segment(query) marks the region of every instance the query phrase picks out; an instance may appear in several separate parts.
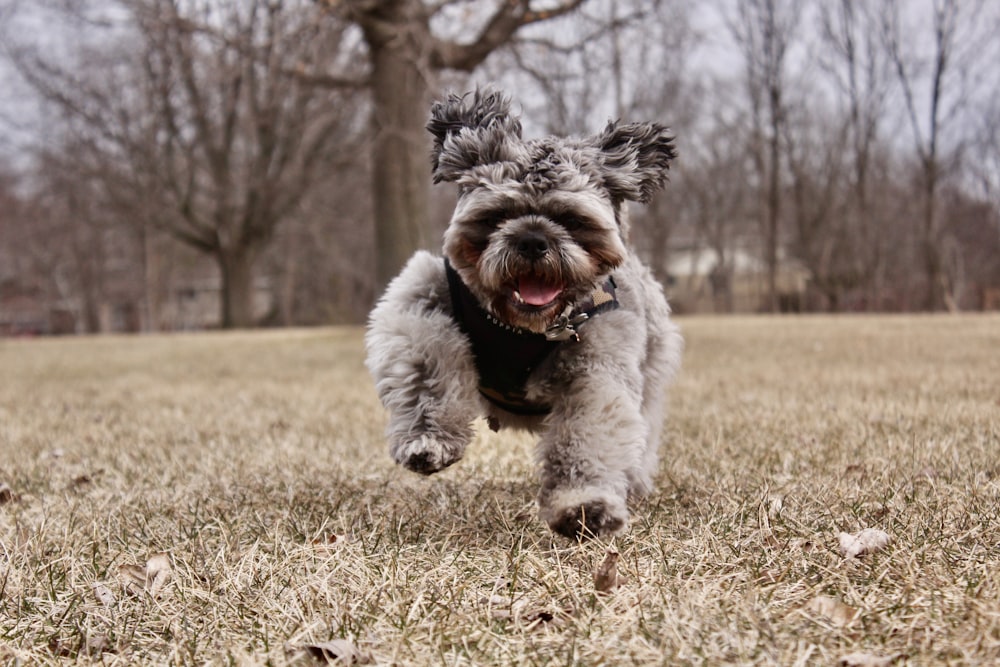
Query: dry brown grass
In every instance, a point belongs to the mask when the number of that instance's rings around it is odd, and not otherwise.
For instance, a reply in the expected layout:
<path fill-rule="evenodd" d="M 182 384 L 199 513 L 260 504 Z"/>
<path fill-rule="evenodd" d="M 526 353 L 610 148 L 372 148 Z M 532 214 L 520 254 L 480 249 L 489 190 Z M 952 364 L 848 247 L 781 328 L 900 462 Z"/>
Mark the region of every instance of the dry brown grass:
<path fill-rule="evenodd" d="M 361 360 L 360 331 L 351 329 L 161 337 L 0 341 L 0 485 L 0 589 L 0 663 L 49 664 L 75 659 L 110 664 L 310 664 L 302 645 L 343 637 L 374 663 L 407 665 L 832 664 L 855 651 L 895 659 L 897 664 L 987 664 L 1000 659 L 1000 317 L 934 317 L 681 319 L 688 345 L 682 378 L 671 393 L 672 415 L 657 494 L 636 506 L 632 531 L 615 542 L 626 583 L 605 596 L 596 594 L 591 576 L 607 545 L 574 545 L 550 535 L 534 514 L 530 439 L 482 430 L 461 465 L 426 480 L 391 466 L 381 436 L 384 420 Z M 887 549 L 849 561 L 838 552 L 837 533 L 879 527 L 893 537 Z M 173 577 L 153 595 L 130 583 L 127 573 L 158 552 L 167 552 Z M 826 615 L 814 601 L 821 596 L 837 599 L 857 612 Z"/>

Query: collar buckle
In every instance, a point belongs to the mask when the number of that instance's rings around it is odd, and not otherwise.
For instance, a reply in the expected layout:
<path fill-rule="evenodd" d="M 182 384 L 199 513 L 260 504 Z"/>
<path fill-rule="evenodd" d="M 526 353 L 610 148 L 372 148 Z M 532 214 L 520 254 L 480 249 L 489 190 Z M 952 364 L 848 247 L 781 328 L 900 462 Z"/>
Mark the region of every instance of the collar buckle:
<path fill-rule="evenodd" d="M 546 328 L 545 335 L 546 339 L 550 341 L 564 341 L 572 339 L 578 343 L 580 339 L 579 334 L 575 328 L 590 318 L 587 313 L 580 313 L 571 317 L 569 312 L 565 312 L 557 318 L 553 324 Z M 571 310 L 567 307 L 567 311 Z"/>

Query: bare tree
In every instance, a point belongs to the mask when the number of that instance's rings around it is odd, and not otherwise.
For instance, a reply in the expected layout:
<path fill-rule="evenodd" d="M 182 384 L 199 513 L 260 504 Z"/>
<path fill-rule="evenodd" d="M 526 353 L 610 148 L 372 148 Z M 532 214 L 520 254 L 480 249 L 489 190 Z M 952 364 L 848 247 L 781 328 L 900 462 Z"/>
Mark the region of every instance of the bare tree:
<path fill-rule="evenodd" d="M 922 256 L 926 291 L 923 306 L 927 310 L 954 309 L 958 306 L 951 293 L 951 278 L 946 271 L 944 222 L 941 215 L 940 193 L 944 179 L 954 166 L 961 138 L 953 135 L 964 107 L 970 98 L 975 77 L 987 45 L 995 36 L 981 25 L 983 2 L 955 0 L 933 0 L 930 15 L 930 40 L 913 39 L 913 27 L 904 25 L 898 0 L 884 0 L 881 25 L 884 43 L 889 54 L 902 95 L 903 109 L 912 134 L 919 166 L 921 217 L 917 237 Z M 930 44 L 930 52 L 926 55 L 913 52 L 914 44 Z M 951 130 L 951 147 L 947 146 L 945 134 Z"/>
<path fill-rule="evenodd" d="M 861 281 L 861 273 L 856 261 L 860 243 L 844 209 L 843 188 L 845 155 L 843 151 L 849 124 L 825 118 L 813 109 L 800 109 L 786 125 L 785 141 L 790 182 L 791 220 L 791 251 L 810 272 L 813 286 L 825 296 L 828 308 L 835 312 L 839 310 L 845 290 L 858 287 Z"/>
<path fill-rule="evenodd" d="M 586 135 L 611 118 L 630 120 L 655 119 L 669 126 L 678 135 L 681 145 L 686 145 L 703 97 L 688 72 L 688 61 L 700 38 L 692 28 L 687 4 L 671 0 L 623 0 L 592 3 L 563 21 L 559 32 L 543 28 L 521 31 L 502 55 L 486 65 L 486 73 L 530 93 L 520 96 L 530 122 L 538 123 L 545 132 L 561 135 Z M 667 257 L 673 232 L 691 219 L 684 184 L 686 169 L 673 172 L 674 186 L 659 194 L 645 207 L 636 207 L 630 230 L 634 243 L 659 278 L 667 279 Z"/>
<path fill-rule="evenodd" d="M 779 255 L 779 225 L 782 215 L 781 143 L 786 119 L 786 95 L 789 50 L 798 28 L 802 9 L 800 0 L 739 0 L 737 16 L 728 20 L 729 29 L 743 57 L 746 89 L 750 106 L 753 138 L 753 158 L 758 181 L 758 220 L 762 232 L 767 273 L 766 308 L 773 312 L 778 310 L 777 278 Z"/>
<path fill-rule="evenodd" d="M 855 0 L 840 0 L 835 3 L 825 3 L 820 6 L 820 30 L 825 48 L 819 63 L 833 79 L 842 104 L 845 121 L 849 193 L 845 199 L 842 213 L 847 224 L 846 233 L 856 240 L 851 249 L 856 274 L 867 290 L 866 302 L 869 308 L 878 309 L 882 291 L 885 245 L 885 221 L 879 219 L 873 199 L 877 190 L 876 150 L 885 113 L 890 73 L 890 63 L 880 39 L 878 17 L 871 3 Z"/>
<path fill-rule="evenodd" d="M 699 241 L 710 249 L 715 256 L 715 264 L 709 276 L 715 312 L 732 312 L 734 308 L 733 287 L 737 252 L 740 246 L 739 234 L 744 230 L 744 222 L 751 213 L 750 170 L 746 142 L 740 128 L 718 117 L 712 127 L 703 133 L 697 146 L 690 150 L 683 167 L 686 174 L 683 196 L 691 198 L 695 212 L 693 221 Z"/>
<path fill-rule="evenodd" d="M 62 65 L 32 48 L 18 51 L 14 60 L 35 89 L 58 108 L 77 133 L 82 166 L 90 177 L 103 179 L 108 200 L 116 203 L 119 214 L 160 229 L 217 260 L 222 276 L 222 326 L 241 327 L 254 325 L 254 263 L 272 239 L 276 228 L 291 215 L 307 190 L 315 185 L 319 165 L 343 145 L 354 116 L 348 102 L 337 91 L 306 84 L 296 73 L 329 59 L 344 33 L 316 21 L 303 2 L 238 1 L 119 0 L 117 7 L 128 17 L 124 26 L 116 26 L 121 51 L 90 48 L 81 53 L 81 70 Z"/>
<path fill-rule="evenodd" d="M 372 103 L 371 130 L 373 134 L 372 167 L 376 249 L 376 284 L 381 290 L 417 248 L 427 245 L 430 171 L 428 159 L 429 141 L 424 127 L 432 94 L 436 92 L 437 72 L 447 69 L 472 71 L 499 47 L 505 44 L 522 28 L 567 14 L 583 4 L 584 0 L 566 0 L 546 3 L 527 0 L 506 0 L 500 3 L 463 0 L 318 0 L 330 14 L 358 24 L 368 49 Z M 476 33 L 471 41 L 443 38 L 435 28 L 443 20 L 461 23 L 461 29 L 452 30 L 455 35 Z"/>

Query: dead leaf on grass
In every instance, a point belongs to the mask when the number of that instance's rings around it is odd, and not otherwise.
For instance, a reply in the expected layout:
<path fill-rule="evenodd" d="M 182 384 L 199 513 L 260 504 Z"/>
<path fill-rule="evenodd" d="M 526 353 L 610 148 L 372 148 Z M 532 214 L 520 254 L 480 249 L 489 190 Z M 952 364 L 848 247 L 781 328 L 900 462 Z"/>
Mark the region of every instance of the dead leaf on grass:
<path fill-rule="evenodd" d="M 784 506 L 784 500 L 783 496 L 775 496 L 769 499 L 767 514 L 769 518 L 774 519 L 779 518 Z"/>
<path fill-rule="evenodd" d="M 841 657 L 837 664 L 841 667 L 889 667 L 899 660 L 907 658 L 907 654 L 900 653 L 890 656 L 877 656 L 861 652 L 855 652 Z"/>
<path fill-rule="evenodd" d="M 783 547 L 784 543 L 776 537 L 774 535 L 771 531 L 761 535 L 761 541 L 765 547 L 777 549 Z"/>
<path fill-rule="evenodd" d="M 887 533 L 878 529 L 866 528 L 854 535 L 844 532 L 839 533 L 838 537 L 841 551 L 846 558 L 852 558 L 881 550 L 890 542 L 891 538 Z"/>
<path fill-rule="evenodd" d="M 123 581 L 123 586 L 128 593 L 135 595 L 141 595 L 145 588 L 146 578 L 146 568 L 141 566 L 129 564 L 124 564 L 119 566 L 118 572 L 120 577 Z"/>
<path fill-rule="evenodd" d="M 838 599 L 833 597 L 821 595 L 813 599 L 806 605 L 806 609 L 812 612 L 827 618 L 835 624 L 842 627 L 850 624 L 860 615 L 860 610 L 845 604 Z"/>
<path fill-rule="evenodd" d="M 335 639 L 326 642 L 305 644 L 300 646 L 317 660 L 329 663 L 334 662 L 341 664 L 368 664 L 372 658 L 358 649 L 351 641 L 344 639 Z"/>
<path fill-rule="evenodd" d="M 523 523 L 535 521 L 536 513 L 533 502 L 522 507 L 522 509 L 515 514 L 514 521 L 518 523 Z"/>
<path fill-rule="evenodd" d="M 813 541 L 808 539 L 800 538 L 791 541 L 790 545 L 793 549 L 797 549 L 804 553 L 811 553 L 817 551 L 818 545 Z"/>
<path fill-rule="evenodd" d="M 520 621 L 526 624 L 525 630 L 529 631 L 534 630 L 551 623 L 557 626 L 561 625 L 564 621 L 572 615 L 572 609 L 566 608 L 560 609 L 544 608 L 529 611 L 520 616 Z"/>
<path fill-rule="evenodd" d="M 172 571 L 169 556 L 165 553 L 156 553 L 148 559 L 145 568 L 137 565 L 124 564 L 119 567 L 119 575 L 124 581 L 124 587 L 129 593 L 137 595 L 146 592 L 155 598 L 172 577 Z"/>
<path fill-rule="evenodd" d="M 106 607 L 113 607 L 116 601 L 116 598 L 113 592 L 105 584 L 95 584 L 93 588 L 96 598 Z"/>
<path fill-rule="evenodd" d="M 89 474 L 84 473 L 76 476 L 70 480 L 70 484 L 69 485 L 71 488 L 85 486 L 92 483 L 93 479 Z"/>
<path fill-rule="evenodd" d="M 115 649 L 105 633 L 87 636 L 75 641 L 67 641 L 57 637 L 50 638 L 47 644 L 48 649 L 55 657 L 79 659 L 81 656 L 98 657 L 103 653 L 116 653 Z"/>
<path fill-rule="evenodd" d="M 331 534 L 322 535 L 312 540 L 312 544 L 315 546 L 324 546 L 328 547 L 336 545 L 342 545 L 348 541 L 348 536 L 343 534 L 329 533 Z"/>
<path fill-rule="evenodd" d="M 498 595 L 490 595 L 492 596 L 482 598 L 480 602 L 487 607 L 491 618 L 498 619 L 508 619 L 512 617 L 518 607 L 523 606 L 523 601 L 519 604 L 514 602 L 511 598 Z"/>
<path fill-rule="evenodd" d="M 82 473 L 73 477 L 68 484 L 68 489 L 79 489 L 91 485 L 96 477 L 100 476 L 103 472 L 102 468 L 101 470 L 96 470 L 93 474 L 87 473 Z"/>
<path fill-rule="evenodd" d="M 786 571 L 776 568 L 763 568 L 759 573 L 758 577 L 755 579 L 755 583 L 759 585 L 768 585 L 778 583 L 783 577 Z"/>
<path fill-rule="evenodd" d="M 100 656 L 103 653 L 115 653 L 116 651 L 106 634 L 99 634 L 95 635 L 88 635 L 86 640 L 82 648 L 82 652 L 89 656 L 94 657 Z"/>
<path fill-rule="evenodd" d="M 78 650 L 73 646 L 57 637 L 53 637 L 48 640 L 47 647 L 50 652 L 55 656 L 60 657 L 76 657 Z"/>
<path fill-rule="evenodd" d="M 147 561 L 146 570 L 146 588 L 152 596 L 156 596 L 169 581 L 172 576 L 172 570 L 169 556 L 165 553 L 156 553 Z"/>
<path fill-rule="evenodd" d="M 597 567 L 594 573 L 593 577 L 596 590 L 600 593 L 607 593 L 625 582 L 618 574 L 617 569 L 617 564 L 620 554 L 610 547 L 606 552 L 605 558 Z"/>

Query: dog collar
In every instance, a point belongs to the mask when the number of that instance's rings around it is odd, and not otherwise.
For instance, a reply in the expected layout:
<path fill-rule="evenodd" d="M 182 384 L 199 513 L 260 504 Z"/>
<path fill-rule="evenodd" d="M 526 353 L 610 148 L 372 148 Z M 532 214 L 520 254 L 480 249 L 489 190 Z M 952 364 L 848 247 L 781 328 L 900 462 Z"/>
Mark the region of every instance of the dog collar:
<path fill-rule="evenodd" d="M 544 336 L 551 341 L 558 341 L 573 340 L 578 343 L 580 338 L 576 328 L 588 320 L 591 316 L 603 311 L 617 308 L 619 304 L 616 297 L 616 286 L 611 275 L 603 283 L 596 287 L 585 300 L 575 306 L 569 305 L 551 326 L 547 327 Z"/>
<path fill-rule="evenodd" d="M 619 307 L 614 280 L 611 276 L 595 288 L 587 298 L 573 306 L 569 306 L 543 334 L 535 333 L 505 323 L 482 307 L 449 262 L 444 259 L 452 305 L 453 318 L 470 341 L 479 378 L 479 391 L 487 400 L 509 412 L 522 415 L 544 415 L 550 411 L 551 406 L 526 400 L 524 388 L 530 373 L 565 341 L 580 341 L 578 328 L 593 316 Z"/>

